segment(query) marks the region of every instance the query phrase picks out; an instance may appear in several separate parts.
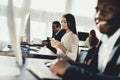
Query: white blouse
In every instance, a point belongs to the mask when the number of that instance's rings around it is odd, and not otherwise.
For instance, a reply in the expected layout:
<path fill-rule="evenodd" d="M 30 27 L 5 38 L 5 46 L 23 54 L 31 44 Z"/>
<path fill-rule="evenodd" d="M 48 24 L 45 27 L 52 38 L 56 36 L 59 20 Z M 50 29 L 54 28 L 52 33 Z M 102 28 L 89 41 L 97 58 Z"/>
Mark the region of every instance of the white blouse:
<path fill-rule="evenodd" d="M 67 57 L 68 57 L 74 61 L 76 60 L 77 56 L 77 54 L 79 42 L 78 36 L 72 32 L 69 32 L 65 33 L 61 40 L 61 44 L 67 49 L 67 54 L 62 51 L 62 49 L 61 51 L 58 47 L 57 52 L 58 56 L 63 57 L 65 57 L 67 55 Z"/>

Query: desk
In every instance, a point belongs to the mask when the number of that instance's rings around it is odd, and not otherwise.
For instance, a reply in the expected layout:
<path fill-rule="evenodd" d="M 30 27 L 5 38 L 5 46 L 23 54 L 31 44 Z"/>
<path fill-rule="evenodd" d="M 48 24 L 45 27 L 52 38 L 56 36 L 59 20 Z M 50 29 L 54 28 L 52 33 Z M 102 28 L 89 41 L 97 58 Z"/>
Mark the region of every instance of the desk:
<path fill-rule="evenodd" d="M 21 70 L 21 75 L 19 76 L 0 76 L 0 80 L 41 80 L 36 77 L 30 72 L 24 67 L 26 66 L 23 66 Z"/>
<path fill-rule="evenodd" d="M 39 78 L 34 75 L 29 71 L 26 69 L 26 63 L 20 68 L 21 70 L 21 75 L 19 76 L 6 76 L 8 75 L 4 76 L 0 76 L 0 80 L 41 80 Z M 28 57 L 37 58 L 35 57 L 40 58 L 44 58 L 48 59 L 46 58 L 50 59 L 54 59 L 57 57 L 55 56 L 49 55 L 45 55 L 45 53 L 41 55 L 39 54 L 40 55 L 36 54 L 28 54 L 27 57 L 30 56 Z M 11 52 L 12 53 L 0 52 L 0 54 L 6 56 L 6 55 L 9 56 L 9 55 L 13 56 L 13 53 Z"/>
<path fill-rule="evenodd" d="M 25 63 L 20 69 L 21 69 L 21 75 L 19 76 L 0 76 L 0 80 L 43 80 L 39 78 L 32 73 L 26 69 L 26 67 L 30 62 L 32 59 L 30 59 L 29 58 L 29 62 Z M 36 61 L 34 64 L 35 66 L 37 62 L 39 62 L 37 59 L 33 59 L 35 61 Z M 44 60 L 46 60 L 45 58 Z M 46 80 L 48 80 L 47 78 Z M 44 78 L 44 80 L 45 80 L 45 79 Z"/>
<path fill-rule="evenodd" d="M 56 59 L 57 57 L 58 56 L 47 48 L 46 47 L 42 47 L 36 52 L 37 51 L 32 51 L 31 49 L 29 56 L 32 58 L 38 58 L 51 59 Z"/>
<path fill-rule="evenodd" d="M 14 56 L 15 55 L 12 51 L 10 52 L 9 52 L 5 51 L 7 52 L 0 51 L 0 56 Z"/>

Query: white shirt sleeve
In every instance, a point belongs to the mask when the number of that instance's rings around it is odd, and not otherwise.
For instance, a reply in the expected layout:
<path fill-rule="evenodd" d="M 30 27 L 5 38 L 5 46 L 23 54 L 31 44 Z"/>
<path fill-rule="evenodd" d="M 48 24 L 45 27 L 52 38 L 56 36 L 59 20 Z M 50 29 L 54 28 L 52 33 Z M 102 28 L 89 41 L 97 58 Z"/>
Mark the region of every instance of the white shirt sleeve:
<path fill-rule="evenodd" d="M 75 61 L 77 57 L 78 49 L 79 41 L 78 36 L 72 33 L 68 33 L 67 35 L 64 35 L 61 41 L 61 42 L 63 45 L 67 50 L 67 54 L 65 53 L 61 50 L 57 49 L 57 52 L 58 56 L 65 57 L 66 56 L 73 60 L 74 61 Z"/>

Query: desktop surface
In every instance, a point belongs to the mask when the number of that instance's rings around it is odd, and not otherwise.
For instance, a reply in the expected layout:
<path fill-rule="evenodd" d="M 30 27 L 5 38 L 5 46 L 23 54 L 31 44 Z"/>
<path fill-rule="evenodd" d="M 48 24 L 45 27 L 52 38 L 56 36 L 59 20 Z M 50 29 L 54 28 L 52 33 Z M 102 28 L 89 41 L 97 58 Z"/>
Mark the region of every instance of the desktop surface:
<path fill-rule="evenodd" d="M 38 65 L 38 61 L 43 62 L 45 61 L 43 60 L 47 61 L 45 60 L 50 61 L 51 59 L 51 61 L 56 58 L 57 58 L 54 54 L 52 55 L 48 55 L 48 52 L 47 54 L 43 53 L 44 54 L 27 54 L 26 59 L 25 57 L 25 62 L 21 68 L 20 70 L 21 72 L 20 73 L 22 74 L 18 75 L 3 75 L 5 76 L 1 75 L 0 76 L 0 80 L 43 80 L 37 77 L 37 76 L 32 73 L 26 68 L 29 62 L 29 61 L 35 63 L 36 64 L 37 63 Z M 0 54 L 5 55 L 7 54 L 6 58 L 7 57 L 13 57 L 13 53 L 11 51 L 9 55 L 8 51 L 6 54 L 6 52 L 4 53 L 5 52 L 0 52 Z M 43 79 L 46 80 L 54 80 L 52 79 Z M 9 56 L 10 55 L 12 56 Z M 28 57 L 30 58 L 27 58 Z"/>
<path fill-rule="evenodd" d="M 54 60 L 44 59 L 35 59 L 27 58 L 26 61 L 26 68 L 31 71 L 31 72 L 37 76 L 41 79 L 48 79 L 57 80 L 55 79 L 60 80 L 62 79 L 60 77 L 56 75 L 51 72 L 49 67 L 50 65 L 49 66 L 45 63 L 50 63 Z"/>

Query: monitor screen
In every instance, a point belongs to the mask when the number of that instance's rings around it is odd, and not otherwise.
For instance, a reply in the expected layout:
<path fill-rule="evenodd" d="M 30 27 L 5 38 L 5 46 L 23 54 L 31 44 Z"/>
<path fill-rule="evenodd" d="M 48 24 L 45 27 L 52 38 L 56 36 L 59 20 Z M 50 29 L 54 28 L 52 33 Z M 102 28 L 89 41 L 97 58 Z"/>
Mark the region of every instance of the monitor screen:
<path fill-rule="evenodd" d="M 86 39 L 89 35 L 89 33 L 85 32 L 78 32 L 78 34 L 79 40 L 83 41 L 87 40 Z"/>
<path fill-rule="evenodd" d="M 10 0 L 8 3 L 8 11 L 7 9 L 8 13 L 7 11 L 7 17 L 8 29 L 11 43 L 12 43 L 13 50 L 15 54 L 17 63 L 21 66 L 23 63 L 21 51 L 19 39 L 19 37 L 17 37 L 16 30 L 15 22 L 14 15 L 13 4 L 12 0 Z"/>
<path fill-rule="evenodd" d="M 25 42 L 30 43 L 30 12 L 29 11 L 25 13 L 24 22 L 23 23 L 23 27 L 20 33 L 21 42 Z"/>

